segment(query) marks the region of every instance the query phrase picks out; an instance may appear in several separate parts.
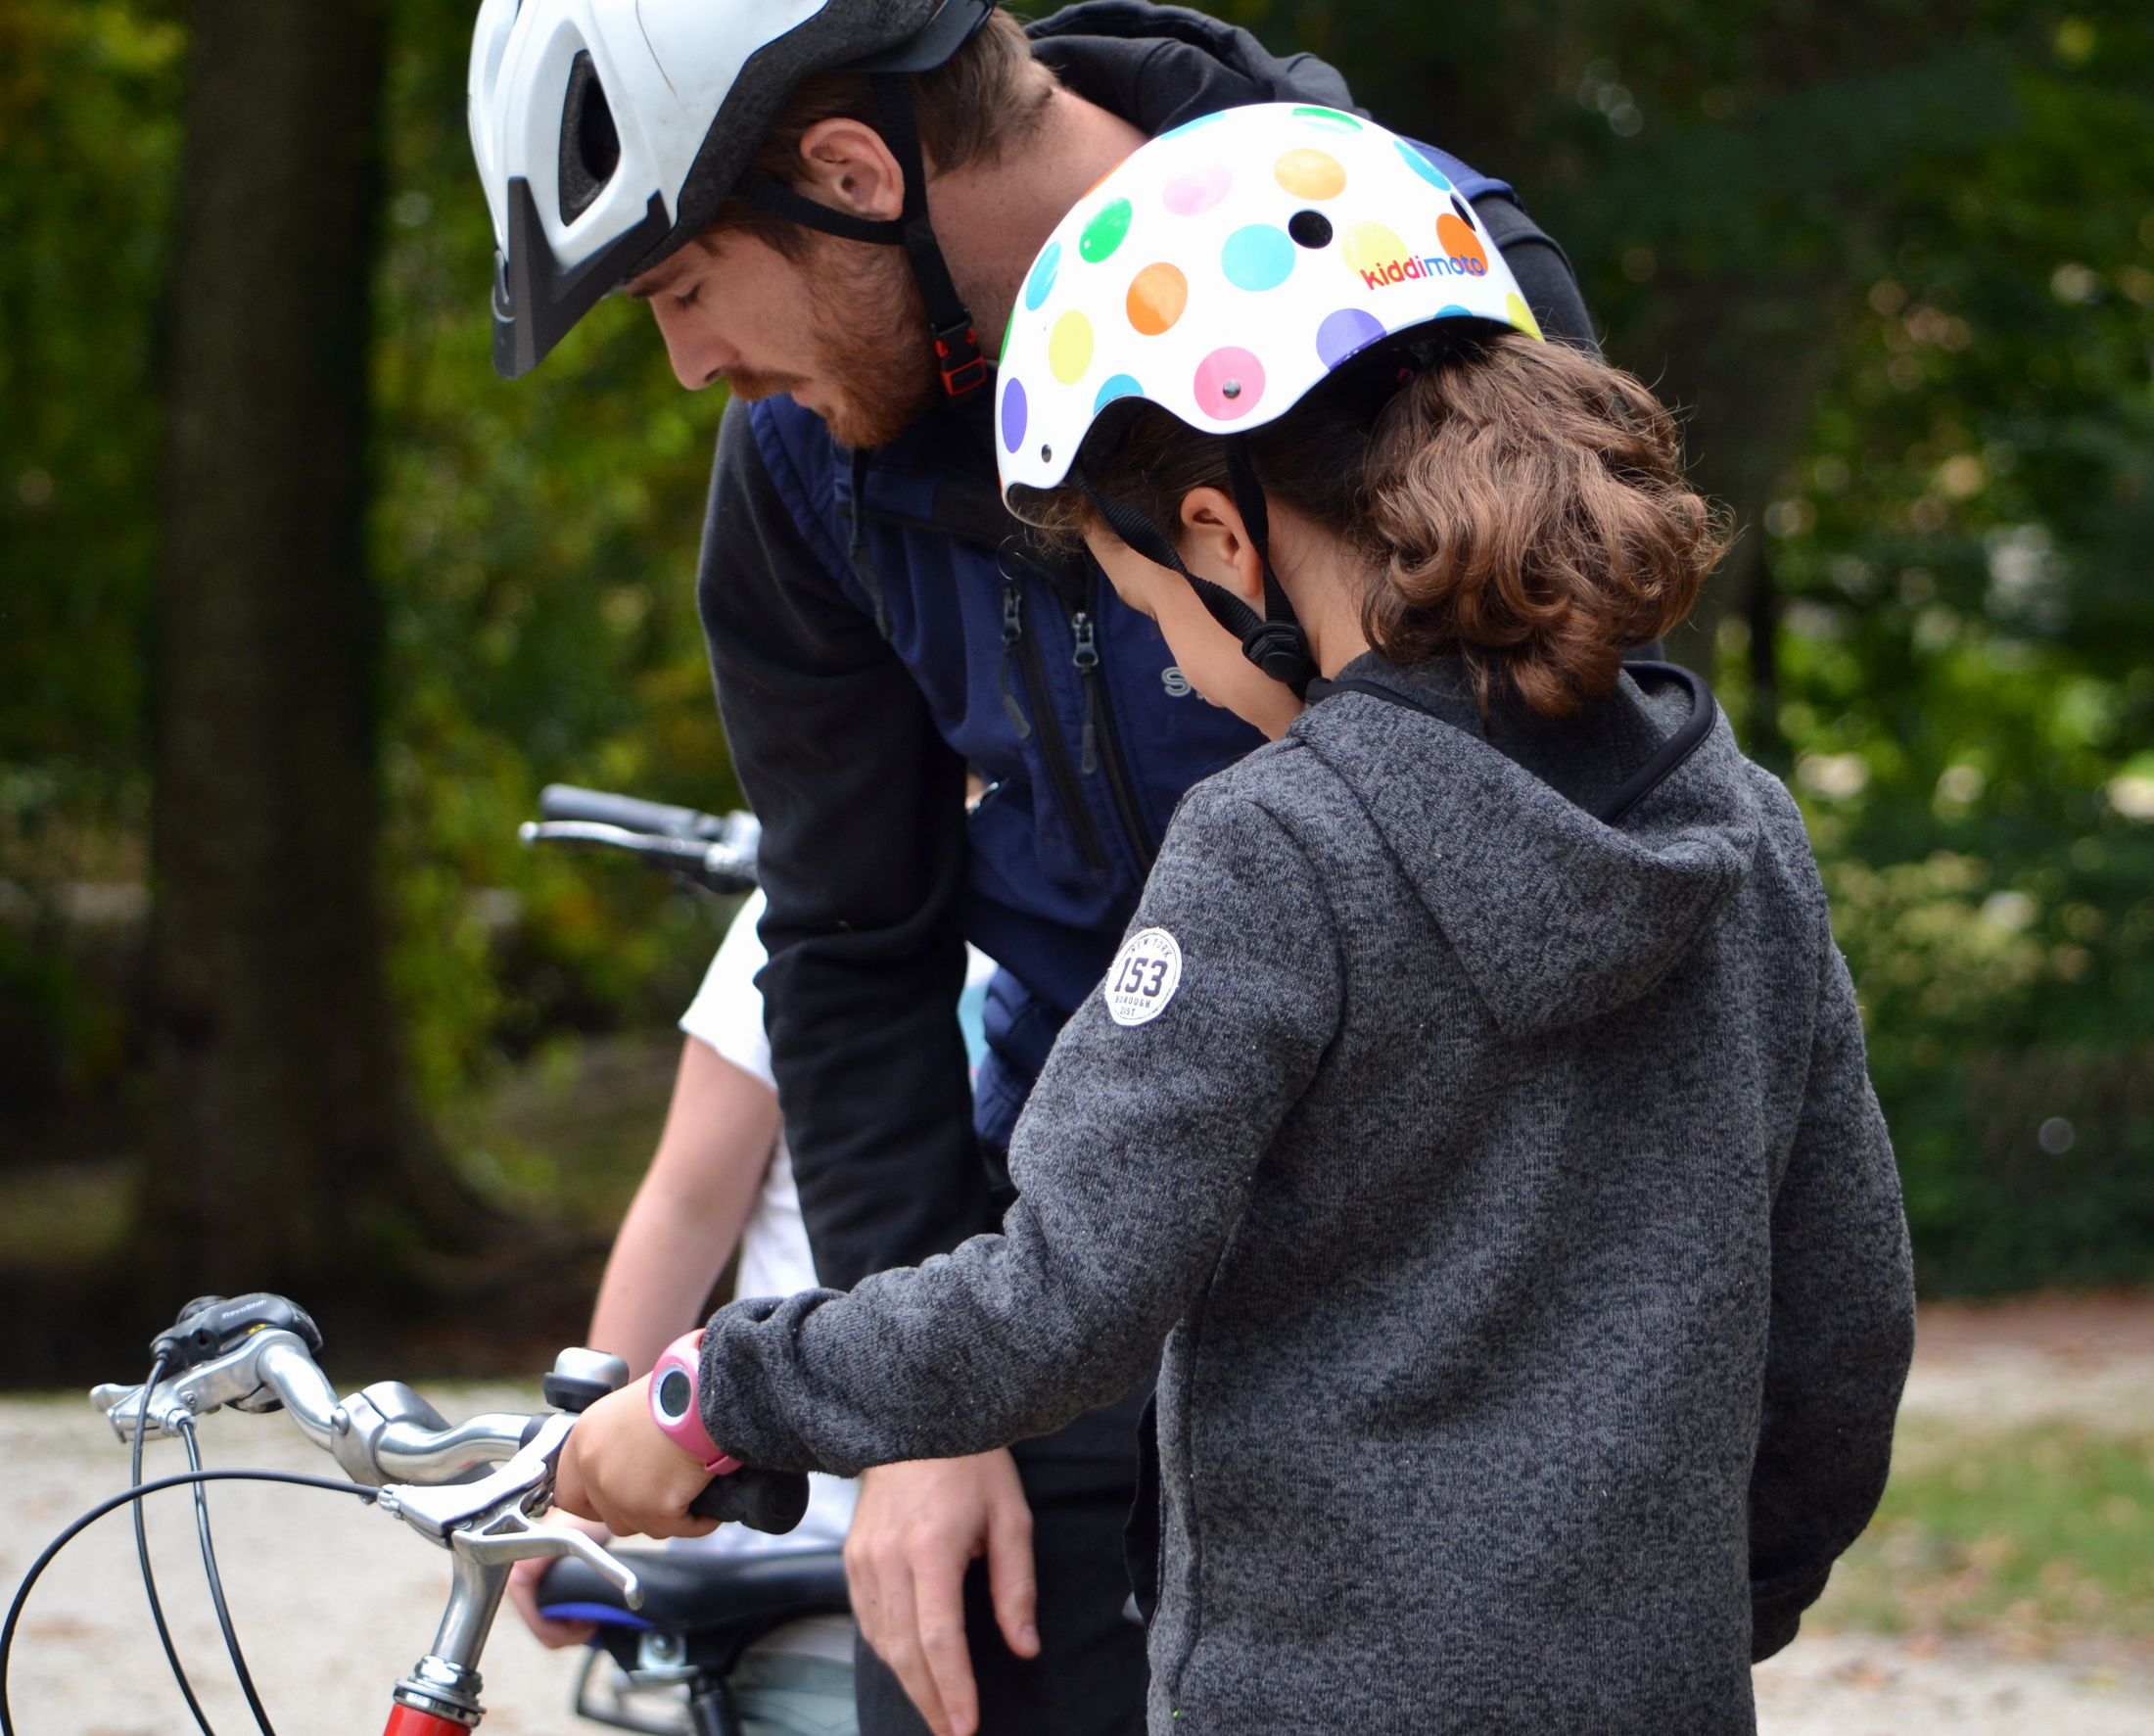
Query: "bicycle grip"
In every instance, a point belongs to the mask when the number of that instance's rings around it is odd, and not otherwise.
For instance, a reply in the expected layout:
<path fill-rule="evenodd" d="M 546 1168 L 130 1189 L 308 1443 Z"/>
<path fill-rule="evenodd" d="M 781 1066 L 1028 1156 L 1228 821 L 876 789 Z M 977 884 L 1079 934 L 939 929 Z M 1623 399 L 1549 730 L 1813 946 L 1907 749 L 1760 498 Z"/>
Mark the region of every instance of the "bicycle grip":
<path fill-rule="evenodd" d="M 723 835 L 724 821 L 696 810 L 558 783 L 544 786 L 539 799 L 540 814 L 545 820 L 585 821 L 616 825 L 634 832 L 710 840 Z"/>
<path fill-rule="evenodd" d="M 809 1500 L 809 1486 L 805 1474 L 746 1468 L 715 1478 L 689 1506 L 690 1514 L 742 1525 L 765 1533 L 779 1534 L 793 1530 L 803 1519 Z"/>

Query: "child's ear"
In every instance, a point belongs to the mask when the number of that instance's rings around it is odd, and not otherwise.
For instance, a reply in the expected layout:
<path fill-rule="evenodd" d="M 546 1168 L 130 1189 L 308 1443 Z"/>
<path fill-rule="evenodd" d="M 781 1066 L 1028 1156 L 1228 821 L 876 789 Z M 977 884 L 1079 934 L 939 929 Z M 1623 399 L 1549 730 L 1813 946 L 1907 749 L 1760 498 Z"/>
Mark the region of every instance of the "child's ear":
<path fill-rule="evenodd" d="M 1262 562 L 1239 509 L 1226 491 L 1206 486 L 1191 491 L 1181 502 L 1178 548 L 1192 573 L 1231 590 L 1261 613 L 1263 606 Z"/>

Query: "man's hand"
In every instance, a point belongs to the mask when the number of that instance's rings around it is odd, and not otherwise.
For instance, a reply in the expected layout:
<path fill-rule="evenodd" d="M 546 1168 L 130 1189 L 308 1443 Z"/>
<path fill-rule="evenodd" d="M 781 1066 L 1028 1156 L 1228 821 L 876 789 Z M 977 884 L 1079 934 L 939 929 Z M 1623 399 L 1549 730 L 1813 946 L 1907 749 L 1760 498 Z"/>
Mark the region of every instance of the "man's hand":
<path fill-rule="evenodd" d="M 508 1597 L 533 1634 L 547 1648 L 558 1649 L 584 1644 L 597 1631 L 594 1621 L 554 1621 L 540 1615 L 537 1587 L 556 1557 L 515 1562 L 510 1570 Z M 603 1546 L 612 1534 L 601 1525 L 561 1514 L 554 1520 L 558 1525 L 582 1530 Z"/>
<path fill-rule="evenodd" d="M 650 1411 L 647 1376 L 598 1400 L 583 1413 L 562 1447 L 555 1478 L 554 1505 L 569 1513 L 604 1524 L 615 1535 L 702 1536 L 717 1529 L 718 1521 L 689 1515 L 687 1509 L 711 1479 L 703 1465 L 661 1431 Z"/>
<path fill-rule="evenodd" d="M 1000 1450 L 971 1457 L 889 1465 L 866 1472 L 844 1553 L 854 1612 L 864 1636 L 898 1678 L 935 1736 L 971 1736 L 978 1724 L 978 1697 L 965 1636 L 962 1590 L 967 1565 L 984 1554 L 988 1561 L 990 1592 L 1000 1629 L 1010 1650 L 1025 1659 L 1039 1655 L 1031 1517 L 1010 1453 Z"/>

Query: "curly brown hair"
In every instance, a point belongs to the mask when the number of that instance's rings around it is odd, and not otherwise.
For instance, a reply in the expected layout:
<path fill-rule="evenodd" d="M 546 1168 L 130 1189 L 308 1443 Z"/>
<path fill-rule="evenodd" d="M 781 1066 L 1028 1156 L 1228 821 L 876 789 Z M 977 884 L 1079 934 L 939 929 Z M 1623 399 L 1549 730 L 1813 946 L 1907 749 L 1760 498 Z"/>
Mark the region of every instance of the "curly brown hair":
<path fill-rule="evenodd" d="M 1506 332 L 1427 340 L 1412 355 L 1395 346 L 1351 365 L 1278 421 L 1244 437 L 1266 496 L 1350 543 L 1372 574 L 1362 615 L 1370 645 L 1397 663 L 1453 655 L 1463 661 L 1484 710 L 1513 699 L 1546 719 L 1571 718 L 1613 691 L 1625 652 L 1662 637 L 1684 619 L 1728 541 L 1726 518 L 1687 488 L 1675 421 L 1641 382 L 1571 346 Z M 1081 454 L 1086 476 L 1097 492 L 1123 499 L 1159 525 L 1173 525 L 1191 489 L 1229 486 L 1224 445 L 1147 403 L 1095 435 L 1113 449 Z M 1084 493 L 1073 487 L 1024 495 L 1019 508 L 1038 527 L 1066 545 L 1093 518 Z"/>

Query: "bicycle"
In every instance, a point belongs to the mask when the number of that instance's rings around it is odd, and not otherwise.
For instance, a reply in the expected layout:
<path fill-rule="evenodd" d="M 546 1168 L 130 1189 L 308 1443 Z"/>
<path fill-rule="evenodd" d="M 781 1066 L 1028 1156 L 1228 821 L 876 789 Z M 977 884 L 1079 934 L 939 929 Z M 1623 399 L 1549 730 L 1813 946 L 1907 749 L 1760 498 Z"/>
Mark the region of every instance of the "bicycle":
<path fill-rule="evenodd" d="M 462 1736 L 484 1718 L 478 1664 L 516 1560 L 553 1557 L 539 1595 L 548 1616 L 596 1622 L 598 1630 L 575 1688 L 574 1713 L 595 1723 L 661 1736 L 740 1736 L 743 1725 L 726 1680 L 748 1647 L 794 1620 L 851 1613 L 841 1556 L 833 1547 L 718 1558 L 598 1545 L 581 1532 L 540 1527 L 560 1448 L 581 1410 L 629 1378 L 621 1359 L 579 1347 L 562 1351 L 542 1387 L 547 1413 L 486 1413 L 452 1426 L 410 1385 L 386 1381 L 340 1399 L 316 1361 L 322 1334 L 303 1308 L 278 1295 L 198 1298 L 153 1343 L 151 1376 L 139 1385 L 102 1384 L 90 1395 L 133 1453 L 133 1485 L 69 1525 L 30 1567 L 0 1629 L 0 1736 L 15 1736 L 6 1673 L 23 1612 L 44 1569 L 88 1525 L 123 1506 L 135 1506 L 138 1551 L 159 1640 L 198 1728 L 211 1731 L 163 1619 L 138 1504 L 164 1489 L 193 1487 L 206 1575 L 227 1652 L 258 1728 L 273 1736 L 225 1605 L 203 1488 L 211 1481 L 264 1479 L 357 1496 L 402 1521 L 451 1557 L 451 1587 L 433 1646 L 395 1687 L 385 1736 Z M 720 816 L 565 785 L 542 791 L 539 820 L 519 829 L 524 841 L 622 850 L 716 896 L 753 889 L 759 825 L 745 813 Z M 351 1480 L 202 1466 L 195 1429 L 200 1420 L 224 1407 L 250 1412 L 286 1411 Z M 798 1524 L 808 1496 L 805 1478 L 749 1469 L 716 1479 L 694 1510 L 777 1534 Z M 184 1441 L 190 1471 L 145 1483 L 140 1477 L 143 1441 L 167 1435 Z M 635 1704 L 660 1691 L 676 1701 L 664 1719 Z"/>
<path fill-rule="evenodd" d="M 193 1485 L 206 1572 L 229 1656 L 258 1727 L 271 1729 L 226 1611 L 202 1487 L 219 1480 L 272 1480 L 358 1496 L 450 1554 L 451 1588 L 432 1646 L 394 1687 L 384 1736 L 463 1736 L 484 1718 L 479 1663 L 515 1561 L 553 1557 L 580 1570 L 569 1590 L 584 1608 L 604 1610 L 612 1623 L 607 1651 L 625 1669 L 688 1687 L 688 1727 L 698 1736 L 739 1736 L 740 1722 L 724 1678 L 746 1647 L 777 1626 L 844 1605 L 843 1567 L 834 1549 L 730 1563 L 716 1576 L 652 1551 L 607 1550 L 579 1531 L 536 1525 L 550 1503 L 558 1455 L 582 1409 L 628 1381 L 621 1359 L 579 1347 L 562 1351 L 542 1385 L 547 1412 L 487 1412 L 452 1425 L 410 1385 L 391 1380 L 341 1398 L 316 1360 L 322 1336 L 306 1312 L 283 1297 L 258 1292 L 193 1301 L 153 1343 L 153 1376 L 139 1385 L 100 1384 L 90 1395 L 135 1457 L 134 1485 L 70 1525 L 32 1564 L 0 1629 L 0 1732 L 14 1736 L 5 1674 L 28 1597 L 47 1567 L 71 1540 L 105 1515 L 164 1489 Z M 349 1480 L 244 1470 L 204 1470 L 195 1433 L 200 1421 L 223 1407 L 250 1412 L 286 1411 L 304 1435 L 334 1459 Z M 714 1479 L 692 1510 L 775 1534 L 796 1525 L 808 1502 L 805 1477 L 746 1469 Z M 188 1473 L 142 1482 L 139 1446 L 152 1437 L 179 1437 L 188 1448 Z M 145 1581 L 167 1659 L 199 1727 L 210 1728 L 169 1639 L 145 1552 Z M 585 1705 L 580 1686 L 578 1712 L 631 1730 L 674 1727 Z"/>

